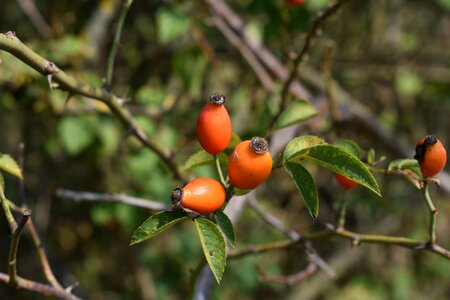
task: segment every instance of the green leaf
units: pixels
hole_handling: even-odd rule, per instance
[[[342,139],[344,140],[340,140],[334,143],[334,145],[340,147],[344,149],[348,152],[352,154],[359,159],[360,157],[361,159],[361,150],[360,148],[354,141],[346,139]]]
[[[309,160],[333,171],[349,178],[363,186],[367,187],[375,193],[381,196],[381,193],[377,182],[366,166],[356,157],[340,147],[327,144],[324,141],[317,137],[311,136],[304,136],[292,140],[286,147],[284,154],[285,161],[290,161],[294,159],[304,159]]]
[[[402,171],[401,174],[404,178],[416,187],[416,188],[421,189],[421,179],[423,178],[418,161],[414,159],[398,159],[391,162],[388,167],[388,171]]]
[[[368,151],[367,156],[367,162],[369,165],[373,165],[375,161],[375,150],[372,148]]]
[[[225,213],[221,211],[219,211],[214,214],[215,220],[217,224],[228,241],[233,248],[235,247],[235,236],[233,228],[233,225],[231,221]]]
[[[203,165],[212,164],[214,163],[214,155],[210,154],[203,150],[200,150],[200,151],[192,155],[181,168],[181,171],[184,172]],[[219,161],[222,164],[227,164],[228,160],[228,157],[223,153],[218,153]]]
[[[314,219],[318,217],[319,206],[318,193],[314,182],[312,177],[308,171],[302,166],[296,162],[287,162],[284,166],[293,180],[301,194],[307,208],[309,212]]]
[[[58,135],[65,150],[71,155],[76,155],[85,149],[94,141],[95,137],[95,133],[91,123],[88,119],[77,117],[65,117],[58,123]]]
[[[2,170],[8,173],[22,179],[23,178],[21,170],[16,161],[9,155],[0,153],[0,170]]]
[[[183,220],[188,218],[187,213],[183,212],[167,212],[163,211],[153,215],[144,222],[141,226],[137,228],[135,232],[133,233],[132,238],[130,245],[136,244],[146,240],[153,237],[166,229]]]
[[[286,108],[281,114],[274,126],[275,129],[280,129],[312,118],[317,115],[317,111],[315,107],[305,100],[300,99],[293,102],[289,105]]]
[[[322,139],[316,136],[305,135],[305,136],[298,137],[290,141],[286,147],[283,156],[285,161],[291,160],[300,155],[309,148],[313,146],[324,144],[326,144],[326,142]]]
[[[216,280],[219,285],[225,269],[226,261],[226,246],[225,241],[221,233],[217,227],[215,223],[203,218],[199,217],[195,218],[195,222],[202,247],[205,257]]]

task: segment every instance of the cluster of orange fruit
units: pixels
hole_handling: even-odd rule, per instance
[[[268,146],[267,140],[261,137],[253,137],[252,139],[243,141],[236,146],[228,158],[228,175],[230,183],[235,187],[246,190],[253,189],[265,181],[270,174],[272,167],[272,158]],[[224,105],[226,100],[224,96],[214,92],[210,97],[209,102],[203,107],[198,116],[196,130],[198,140],[203,149],[207,152],[213,155],[217,155],[226,149],[230,142],[232,133],[232,126],[230,117]],[[200,214],[209,214],[214,212],[221,208],[225,201],[226,197],[225,187],[213,178],[197,178],[190,182],[183,189],[177,188],[172,192],[171,199],[174,205],[189,209]]]

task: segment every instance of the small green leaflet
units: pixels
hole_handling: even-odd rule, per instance
[[[225,213],[221,211],[219,211],[214,214],[215,220],[217,224],[228,241],[233,248],[235,247],[235,236],[232,223],[231,221]]]
[[[300,160],[305,159],[311,161],[331,170],[332,171],[350,178],[354,181],[366,187],[381,197],[381,193],[377,182],[366,166],[357,158],[339,146],[334,146],[326,143],[320,138],[313,136],[302,136],[292,140],[286,147],[284,153],[284,161]]]
[[[279,129],[284,128],[297,123],[311,119],[317,115],[317,111],[313,105],[304,100],[300,99],[293,102],[289,105],[286,108],[281,114],[278,119],[274,126],[275,129]]]
[[[137,228],[135,232],[133,233],[132,238],[130,245],[133,245],[141,242],[153,237],[166,229],[179,222],[183,220],[188,218],[187,213],[183,212],[168,212],[164,211],[155,214],[148,218],[141,226]]]
[[[420,189],[422,188],[422,183],[421,181],[423,178],[418,161],[414,159],[398,159],[391,162],[388,167],[388,171],[400,171],[401,175],[408,181],[417,188]]]
[[[317,218],[319,210],[319,206],[318,193],[314,182],[312,177],[308,171],[302,166],[297,162],[286,162],[284,166],[287,171],[299,190],[305,203],[306,207],[313,218]]]
[[[0,153],[0,170],[2,170],[21,179],[23,178],[22,173],[20,168],[16,162],[10,155],[6,154]]]
[[[203,150],[201,150],[191,156],[181,168],[181,172],[185,172],[197,167],[209,164],[213,164],[214,162],[214,156],[210,154]],[[223,153],[219,153],[218,156],[219,160],[221,164],[227,164],[228,160],[228,157]]]
[[[226,246],[225,241],[221,232],[214,223],[204,218],[199,217],[195,219],[196,227],[205,257],[216,280],[219,285],[221,280],[222,279],[226,264]]]

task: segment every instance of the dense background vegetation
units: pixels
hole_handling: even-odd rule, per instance
[[[168,203],[170,190],[179,184],[157,157],[132,138],[102,104],[76,95],[65,105],[67,92],[50,90],[46,79],[9,54],[0,51],[0,151],[16,155],[19,142],[25,142],[25,173],[27,198],[57,277],[66,285],[78,284],[73,293],[91,299],[184,299],[190,288],[190,269],[195,268],[201,258],[201,249],[191,223],[183,223],[149,242],[129,248],[130,234],[153,212],[123,204],[76,202],[54,196],[58,188],[97,192],[122,193]],[[386,156],[388,161],[401,157],[412,157],[416,141],[427,133],[434,133],[448,146],[450,141],[450,1],[400,0],[356,1],[348,2],[337,14],[326,20],[300,72],[300,81],[312,94],[310,101],[320,110],[319,116],[300,127],[296,134],[312,133],[331,141],[341,138],[352,138],[365,149],[374,148],[378,156]],[[217,29],[206,1],[134,1],[127,17],[116,61],[112,91],[126,98],[126,105],[153,141],[173,151],[179,165],[200,148],[195,136],[195,116],[213,90],[225,93],[234,129],[242,138],[266,134],[271,116],[276,113],[281,91],[280,82],[270,91],[264,89],[255,73],[240,53]],[[333,240],[315,243],[317,251],[338,273],[337,279],[331,279],[321,272],[292,285],[263,282],[258,277],[263,274],[279,275],[297,272],[307,264],[305,254],[287,250],[229,261],[221,286],[214,286],[213,299],[446,299],[450,293],[450,263],[440,256],[401,248],[366,244],[352,248],[348,241]],[[101,86],[121,1],[35,1],[48,26],[34,26],[17,1],[0,1],[0,32],[14,31],[25,44],[75,77],[94,86]],[[384,195],[380,199],[361,187],[351,192],[348,227],[356,231],[399,235],[418,238],[426,236],[429,215],[419,192],[398,176],[376,175]],[[242,19],[251,38],[266,45],[287,67],[291,66],[292,54],[298,51],[316,13],[331,1],[311,0],[301,7],[288,7],[278,0],[246,0],[226,2]],[[316,229],[294,186],[284,172],[274,172],[269,181],[258,189],[257,194],[261,204],[295,230],[306,232]],[[282,234],[265,224],[253,210],[245,208],[236,228],[237,247],[282,239]],[[337,101],[361,104],[360,117],[332,120],[327,106],[323,66],[328,49],[332,49],[332,75],[342,92],[336,93]],[[311,166],[319,192],[321,209],[318,223],[335,222],[336,204],[343,195],[329,171]],[[446,191],[432,187],[432,196],[439,210],[438,235],[441,244],[450,246],[450,205]],[[26,277],[43,280],[30,240],[25,233],[19,251],[19,273]],[[0,285],[1,299],[36,299],[37,295]],[[5,219],[0,217],[0,257],[8,257],[9,232]],[[6,177],[6,191],[9,198],[19,204],[19,188],[15,178]],[[212,166],[194,170],[197,176],[217,177]],[[361,124],[361,119],[380,126],[374,131]],[[6,270],[6,258],[0,265],[2,271]]]

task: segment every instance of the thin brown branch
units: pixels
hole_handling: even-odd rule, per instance
[[[47,257],[44,247],[33,223],[32,219],[31,217],[27,224],[28,228],[39,258],[40,263],[46,279],[50,283],[52,287],[56,289],[63,290],[63,288],[56,278],[53,272]]]
[[[81,299],[67,291],[62,289],[57,289],[49,285],[44,284],[33,281],[19,277],[17,279],[17,288],[32,291],[48,297],[54,297],[66,300],[81,300]],[[0,272],[0,282],[8,283],[10,279],[9,275]]]
[[[292,284],[305,279],[309,277],[315,273],[317,269],[317,265],[316,264],[311,262],[306,267],[306,268],[296,273],[290,275],[284,276],[276,276],[276,277],[265,274],[262,275],[258,278],[262,281],[266,282],[277,283]]]
[[[273,215],[266,211],[259,205],[254,197],[251,197],[248,202],[249,206],[268,224],[272,226],[277,229],[283,233],[292,241],[299,241],[302,237],[300,234],[284,225],[283,222]],[[333,269],[319,256],[314,248],[309,241],[305,241],[303,245],[310,261],[318,266],[327,274],[332,278],[336,275]]]
[[[21,234],[31,214],[31,210],[26,210],[22,212],[22,218],[12,235],[10,247],[8,260],[8,264],[9,284],[13,286],[17,286],[18,282],[17,275],[17,255],[18,245],[20,240]]]
[[[162,203],[146,199],[134,197],[122,194],[93,193],[92,192],[76,191],[64,189],[58,189],[56,192],[56,196],[63,198],[72,200],[78,202],[82,201],[103,202],[115,202],[127,204],[133,206],[150,209],[157,211],[167,211],[171,209],[170,206],[166,205]]]
[[[250,246],[246,248],[237,250],[230,251],[228,255],[229,258],[239,258],[251,254],[256,254],[298,246],[298,244],[306,241],[327,240],[333,238],[339,238],[346,239],[352,242],[352,245],[357,246],[363,243],[368,243],[390,245],[400,246],[414,250],[423,250],[432,252],[450,260],[450,251],[436,244],[431,244],[426,241],[417,240],[404,237],[400,237],[381,235],[367,234],[363,234],[346,230],[336,230],[331,224],[327,229],[320,231],[309,233],[304,235],[297,241],[293,241],[289,240]]]
[[[41,74],[47,76],[50,86],[53,87],[53,82],[57,83],[59,88],[68,92],[74,95],[79,95],[103,102],[107,105],[112,113],[119,119],[123,126],[147,148],[155,153],[172,173],[176,179],[186,181],[183,175],[173,160],[172,155],[166,150],[151,140],[132,118],[130,112],[122,105],[124,100],[105,89],[96,88],[85,83],[77,80],[58,68],[54,63],[49,61],[36,53],[21,42],[16,36],[14,32],[9,32],[5,34],[0,34],[0,49],[8,52]]]
[[[281,101],[279,111],[277,115],[273,118],[272,124],[274,124],[283,111],[286,106],[291,84],[297,77],[299,71],[299,67],[304,60],[306,56],[310,49],[313,40],[317,35],[321,27],[325,20],[335,14],[339,9],[343,5],[351,0],[334,0],[323,12],[319,12],[316,17],[313,21],[310,29],[305,39],[304,44],[302,48],[294,60],[292,66],[289,77],[285,82],[282,90]]]
[[[227,37],[228,41],[236,47],[243,57],[251,67],[259,79],[263,86],[266,91],[272,92],[274,84],[273,80],[258,59],[242,42],[238,35],[229,28],[223,20],[220,17],[216,16],[212,19],[217,28],[221,31],[223,35]]]

